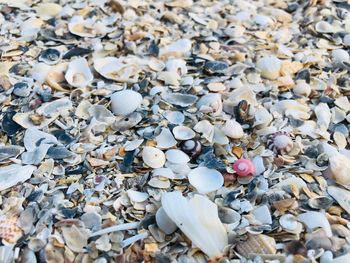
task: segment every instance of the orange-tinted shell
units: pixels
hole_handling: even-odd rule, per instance
[[[5,218],[7,217],[1,217],[0,220],[0,237],[5,245],[15,244],[20,237],[22,237],[23,233],[21,229],[17,225],[17,218],[15,217]]]

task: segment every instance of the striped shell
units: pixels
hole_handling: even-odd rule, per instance
[[[245,257],[249,257],[249,254],[253,253],[256,254],[275,254],[276,252],[276,244],[274,239],[266,235],[261,234],[257,235],[248,234],[248,239],[237,244],[236,248],[239,254]]]
[[[285,154],[289,152],[290,152],[293,147],[293,142],[290,136],[287,132],[283,131],[279,131],[275,133],[270,135],[267,142],[268,148],[272,150],[277,153],[281,154]]]
[[[17,225],[17,218],[15,217],[5,218],[7,217],[1,217],[0,220],[0,237],[5,245],[15,244],[19,238],[21,238],[23,234],[22,230]]]

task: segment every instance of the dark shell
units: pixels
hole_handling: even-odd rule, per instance
[[[75,47],[71,49],[68,52],[63,55],[63,59],[69,59],[75,56],[84,56],[89,54],[93,52],[91,51],[93,50],[79,47]]]
[[[53,146],[51,147],[50,147],[47,153],[47,155],[49,158],[58,159],[62,159],[70,157],[74,154],[68,150],[63,146]]]
[[[53,65],[57,63],[58,63],[61,58],[61,53],[57,49],[49,48],[45,50],[40,54],[38,60],[45,63],[49,65]]]
[[[250,118],[249,114],[250,106],[246,100],[241,100],[238,105],[234,107],[234,111],[235,117],[237,121],[238,122],[242,124],[249,122],[252,124],[253,120],[253,118]]]
[[[14,85],[13,94],[20,97],[27,97],[29,96],[31,91],[31,87],[25,82],[19,82],[15,84]]]
[[[226,62],[220,61],[207,61],[204,66],[204,69],[209,73],[221,73],[228,68],[228,64]]]
[[[16,134],[21,128],[22,127],[18,124],[12,119],[16,112],[12,111],[8,112],[7,112],[4,117],[2,123],[2,129],[8,134],[6,135],[12,136]]]
[[[197,140],[196,140],[190,139],[192,140],[182,141],[179,146],[181,150],[186,153],[193,157],[199,155],[201,152],[202,148],[201,143]]]

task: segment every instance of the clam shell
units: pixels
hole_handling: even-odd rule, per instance
[[[327,189],[328,194],[333,197],[342,208],[349,214],[350,214],[350,191],[346,190],[336,186],[329,186]]]
[[[332,60],[336,63],[340,63],[344,61],[348,61],[350,60],[350,56],[348,52],[343,49],[336,49],[332,51]]]
[[[244,241],[239,242],[236,247],[237,250],[239,254],[245,257],[249,257],[249,254],[253,253],[256,254],[275,254],[276,252],[276,244],[274,238],[272,238],[266,235],[260,234],[256,235],[248,234],[248,239]]]
[[[297,219],[294,215],[290,214],[285,214],[280,217],[279,222],[283,229],[285,229],[287,231],[293,231],[297,229],[298,227],[298,223]]]
[[[320,21],[315,24],[315,30],[320,33],[333,33],[335,31],[333,26],[332,25],[325,21]]]
[[[272,80],[277,79],[280,75],[280,71],[282,64],[280,60],[277,57],[273,56],[267,56],[269,57],[264,57],[258,60],[256,64],[257,68],[260,70],[262,78],[263,77]]]
[[[176,231],[177,227],[177,226],[169,217],[166,213],[162,206],[161,208],[158,209],[156,213],[156,222],[158,226],[164,233],[168,235],[171,234]]]
[[[188,174],[188,178],[191,185],[192,185],[196,188],[199,193],[203,193],[204,194],[215,191],[219,189],[223,186],[224,180],[224,179],[221,173],[216,170],[207,168],[205,167],[199,167],[194,169]]]
[[[177,142],[174,137],[170,130],[167,128],[162,128],[162,130],[161,132],[155,139],[157,143],[157,147],[161,149],[166,149],[171,148],[177,144]]]
[[[66,71],[65,78],[70,85],[74,87],[83,88],[85,87],[92,82],[93,78],[93,74],[91,72],[87,62],[86,59],[82,58],[77,58],[69,63],[67,73]]]
[[[173,171],[169,168],[158,168],[153,170],[153,174],[151,175],[156,176],[160,176],[165,177],[169,179],[176,179],[176,177]]]
[[[130,189],[125,192],[128,194],[129,199],[133,202],[143,202],[147,200],[149,196],[147,193],[137,191]]]
[[[233,120],[227,120],[225,124],[221,129],[225,135],[231,138],[235,139],[239,139],[243,137],[244,136],[244,132],[242,127],[237,121]]]
[[[158,168],[162,167],[165,163],[166,160],[165,155],[162,151],[154,147],[147,146],[143,148],[142,155],[143,160],[146,165],[152,168]]]
[[[309,84],[308,84],[303,80],[299,80],[293,88],[293,93],[299,96],[303,96],[307,97],[309,96],[311,92],[311,88]]]
[[[349,177],[350,171],[350,160],[345,156],[341,154],[336,154],[338,155],[331,156],[329,159],[329,168],[334,180],[339,184],[346,186],[350,186],[350,175]]]
[[[196,134],[195,133],[192,129],[186,126],[175,126],[173,130],[174,137],[179,140],[188,140],[194,138]]]
[[[178,125],[183,123],[185,119],[185,118],[184,114],[178,111],[165,111],[163,114],[164,116],[170,123]]]
[[[111,98],[111,102],[112,112],[117,115],[125,116],[130,114],[134,112],[136,109],[140,107],[142,100],[143,99],[141,94],[132,90],[122,90],[124,91],[119,91],[112,94]]]
[[[190,160],[189,156],[187,154],[180,150],[175,149],[171,149],[171,150],[166,151],[165,155],[167,160],[172,163],[179,164],[181,164],[189,162]]]
[[[207,113],[213,113],[214,116],[220,115],[222,112],[223,106],[221,96],[221,94],[215,93],[210,93],[200,98],[198,102],[197,101],[196,106],[200,112]]]

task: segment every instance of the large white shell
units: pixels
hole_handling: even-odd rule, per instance
[[[280,71],[282,63],[281,62],[277,57],[273,56],[267,56],[269,57],[264,57],[258,60],[256,64],[258,69],[260,70],[262,76],[268,79],[272,80],[277,79],[280,75]]]
[[[336,186],[330,186],[327,188],[327,192],[328,192],[330,196],[332,196],[345,211],[349,214],[350,214],[350,191],[346,190]]]
[[[166,160],[165,155],[162,151],[154,147],[147,146],[143,149],[142,153],[142,157],[145,164],[152,168],[158,168],[162,167],[165,163]]]
[[[308,230],[311,231],[316,228],[320,227],[323,228],[327,236],[330,237],[332,236],[332,231],[329,222],[324,214],[320,212],[311,211],[298,215],[298,220],[300,221],[307,226]]]
[[[231,138],[235,139],[239,139],[243,137],[244,136],[244,132],[242,127],[237,121],[233,120],[227,120],[225,124],[221,130],[223,131],[225,135]]]
[[[146,201],[149,196],[147,193],[137,191],[130,189],[126,191],[130,200],[134,202],[142,202]]]
[[[262,224],[272,224],[272,219],[270,210],[268,206],[266,205],[262,205],[253,210],[252,213],[255,219],[259,221]]]
[[[162,128],[162,130],[161,132],[155,139],[157,143],[157,147],[161,149],[167,149],[172,147],[176,145],[177,143],[177,142],[174,137],[170,130],[167,128]]]
[[[342,49],[336,49],[332,51],[332,59],[335,63],[339,63],[344,61],[348,61],[350,60],[350,56],[348,52],[346,50]]]
[[[216,170],[207,168],[208,167],[199,167],[194,169],[188,174],[188,178],[191,185],[192,185],[196,188],[199,193],[203,193],[204,194],[217,190],[222,187],[223,183],[224,183],[224,179],[221,173]]]
[[[261,107],[256,110],[254,115],[255,117],[255,121],[253,126],[259,126],[259,128],[261,128],[265,127],[270,124],[273,119],[272,115],[269,112],[266,108],[262,107]]]
[[[207,120],[201,120],[194,126],[194,130],[199,133],[201,133],[203,138],[204,138],[210,142],[212,143],[214,138],[215,131],[215,127]]]
[[[171,220],[164,210],[163,207],[161,207],[157,210],[156,215],[156,222],[158,226],[165,234],[170,234],[177,230],[177,225]]]
[[[67,73],[66,71],[65,78],[70,85],[74,87],[83,88],[87,86],[93,79],[93,75],[91,72],[87,62],[85,58],[77,58],[69,63]]]
[[[188,155],[182,151],[177,149],[171,149],[167,151],[166,150],[165,156],[166,154],[166,158],[169,162],[177,164],[181,164],[189,162],[190,159]]]
[[[347,157],[342,154],[337,154],[329,158],[329,168],[334,180],[339,184],[346,186],[350,186],[350,161]]]
[[[142,100],[142,98],[141,94],[132,90],[124,90],[116,92],[111,96],[111,102],[112,112],[117,115],[125,116],[130,114],[136,110],[141,104]]]
[[[212,202],[204,196],[199,195],[195,195],[192,199],[188,200],[179,192],[163,193],[161,201],[163,208],[168,216],[182,231],[193,243],[196,246],[211,258],[218,257],[222,255],[224,247],[228,245],[228,240],[227,233],[224,226],[221,222],[218,216],[218,210],[216,204]]]
[[[165,111],[163,114],[164,116],[170,123],[178,125],[183,123],[185,119],[185,118],[184,114],[178,111]]]
[[[199,99],[199,100],[196,104],[196,106],[200,112],[207,113],[213,113],[214,116],[220,115],[222,112],[223,105],[222,103],[221,94],[217,93],[210,93],[206,95],[205,95]]]
[[[158,168],[154,170],[153,169],[153,174],[151,175],[156,176],[160,176],[165,177],[169,179],[176,179],[176,177],[173,171],[169,168]]]
[[[11,165],[3,167],[0,168],[0,191],[7,189],[15,185],[20,182],[23,182],[29,179],[36,168],[36,167],[31,165],[27,165],[23,166],[18,164],[11,164]]]
[[[179,140],[188,140],[194,138],[196,134],[195,133],[192,129],[186,126],[175,126],[173,130],[174,137]]]

